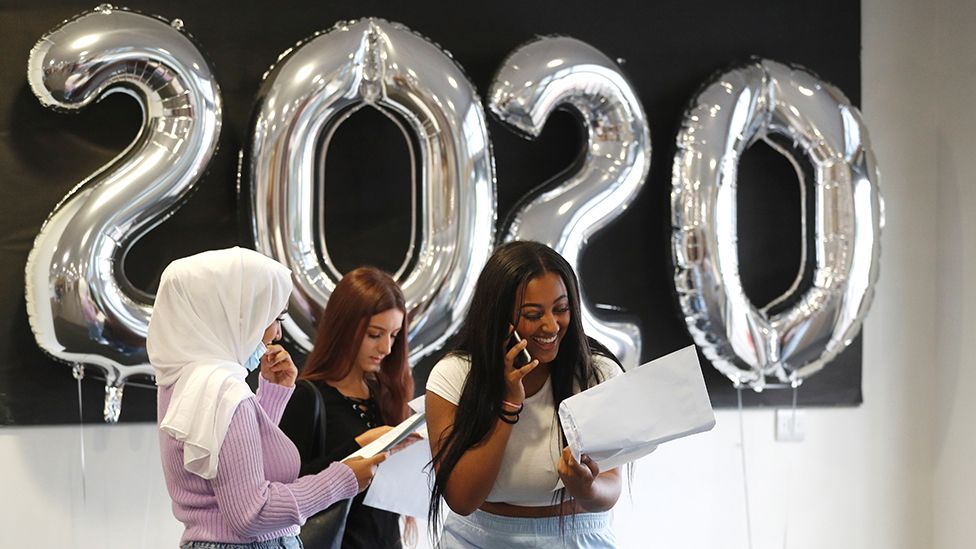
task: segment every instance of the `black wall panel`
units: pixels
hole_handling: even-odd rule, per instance
[[[652,166],[645,188],[633,207],[590,241],[579,273],[592,301],[616,307],[642,326],[645,361],[690,344],[672,289],[669,238],[669,198],[674,139],[684,110],[701,84],[717,71],[755,55],[806,66],[843,90],[856,105],[860,102],[860,3],[838,0],[807,2],[702,0],[637,3],[584,1],[406,2],[362,0],[344,3],[304,2],[273,3],[140,1],[125,6],[169,19],[180,17],[214,67],[224,98],[224,123],[219,152],[195,195],[173,217],[133,246],[124,267],[131,280],[144,291],[154,291],[163,268],[170,260],[207,249],[249,243],[240,218],[236,186],[237,154],[246,140],[251,107],[263,73],[284,49],[339,20],[373,16],[401,22],[450,51],[484,97],[495,70],[514,48],[538,35],[561,34],[584,40],[618,61],[638,91],[649,119],[653,146]],[[95,6],[95,2],[17,2],[0,7],[0,359],[0,426],[77,422],[77,388],[69,367],[47,358],[32,339],[25,312],[23,270],[32,241],[48,213],[72,187],[123,149],[138,131],[141,111],[133,99],[117,94],[75,115],[45,110],[31,93],[26,80],[27,54],[36,40],[63,20]],[[407,148],[397,128],[382,116],[365,112],[352,117],[338,133],[328,154],[327,191],[333,197],[327,212],[330,250],[342,266],[372,263],[392,270],[401,262],[408,223],[409,163]],[[740,171],[740,254],[746,291],[756,303],[765,303],[789,287],[799,266],[800,248],[799,193],[792,165],[762,144],[745,155]],[[524,141],[491,119],[488,123],[497,167],[499,218],[503,220],[520,196],[573,163],[583,143],[573,117],[558,113],[537,142]],[[799,389],[801,405],[855,405],[861,402],[861,338]],[[121,421],[143,421],[155,419],[154,390],[127,386]],[[89,377],[82,382],[84,420],[101,421],[102,383]],[[716,406],[736,405],[730,382],[706,364],[704,370]],[[783,405],[793,398],[789,391],[746,392],[746,405]],[[428,360],[415,369],[420,390],[431,364]]]

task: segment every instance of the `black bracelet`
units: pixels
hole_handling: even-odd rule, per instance
[[[524,402],[519,404],[518,408],[514,411],[507,411],[504,407],[507,403],[503,401],[503,402],[499,409],[499,413],[508,416],[518,416],[524,408]]]
[[[508,424],[513,425],[517,423],[519,419],[519,418],[518,414],[514,414],[514,419],[509,419],[511,418],[504,416],[506,415],[499,415],[499,419]]]

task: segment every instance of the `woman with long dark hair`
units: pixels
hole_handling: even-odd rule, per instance
[[[324,453],[320,454],[313,425],[316,395],[300,383],[282,418],[281,429],[295,442],[301,456],[303,474],[317,472],[375,440],[410,415],[407,403],[413,395],[414,386],[408,363],[406,306],[402,292],[392,277],[377,268],[363,267],[347,273],[336,286],[318,323],[313,349],[306,361],[300,377],[313,383],[325,403],[326,431]],[[360,494],[353,501],[348,514],[342,544],[343,549],[366,548],[398,548],[402,546],[398,514],[362,505],[365,494]]]
[[[565,398],[621,373],[619,365],[608,351],[583,333],[578,280],[570,265],[552,249],[535,242],[513,242],[497,248],[479,277],[457,350],[435,365],[427,381],[426,408],[435,477],[429,517],[434,529],[440,516],[440,495],[454,512],[445,521],[440,547],[615,547],[615,540],[609,526],[609,512],[619,497],[621,483],[617,469],[602,471],[585,455],[578,463],[566,447],[555,411]],[[526,350],[532,359],[523,366],[519,358]]]

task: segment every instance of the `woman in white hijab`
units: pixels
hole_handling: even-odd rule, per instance
[[[186,526],[180,542],[184,549],[199,547],[223,549],[284,547],[299,548],[298,531],[304,520],[340,500],[352,497],[367,486],[383,454],[369,460],[358,459],[333,464],[318,474],[298,477],[300,461],[297,449],[277,426],[295,383],[297,370],[286,350],[272,343],[280,337],[280,321],[291,291],[290,271],[277,262],[249,249],[236,248],[206,252],[172,262],[163,273],[148,331],[147,347],[158,385],[158,412],[162,465],[176,518]],[[248,371],[261,367],[256,396],[244,381]]]

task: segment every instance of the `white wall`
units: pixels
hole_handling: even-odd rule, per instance
[[[881,279],[866,326],[864,346],[864,405],[858,408],[806,410],[806,440],[802,443],[775,443],[772,410],[748,410],[743,415],[752,521],[752,548],[951,549],[971,546],[976,499],[974,432],[967,422],[976,415],[970,395],[976,393],[976,375],[971,371],[965,342],[975,331],[972,293],[964,285],[974,270],[973,220],[966,217],[967,205],[976,206],[966,161],[976,156],[976,117],[967,102],[976,92],[976,8],[964,0],[944,0],[939,8],[910,0],[863,0],[863,109],[882,171],[887,221],[883,242]],[[78,427],[0,428],[0,452],[4,497],[0,504],[0,546],[88,548],[174,547],[181,531],[171,514],[158,463],[154,426],[92,426],[85,427],[87,497],[82,501]],[[737,412],[723,411],[713,432],[670,444],[638,464],[632,502],[625,494],[616,510],[616,527],[624,547],[747,548]]]
[[[96,549],[176,548],[183,527],[173,517],[165,487],[158,452],[157,430],[150,424],[105,426],[101,425],[0,429],[0,463],[2,467],[0,495],[0,547]],[[83,475],[80,448],[83,437],[86,451]]]
[[[976,276],[976,220],[971,213],[976,210],[976,170],[971,164],[976,156],[976,43],[976,4],[968,0],[947,0],[937,10],[938,28],[936,85],[932,91],[939,106],[936,148],[938,183],[938,315],[936,327],[937,352],[935,386],[937,391],[934,430],[933,548],[942,549],[972,548],[976,542],[976,427],[976,404],[973,396],[976,386],[973,351],[967,347],[976,331],[976,292],[972,286]]]
[[[962,423],[967,418],[941,406],[936,414],[936,399],[945,397],[935,389],[939,278],[933,269],[939,259],[937,187],[939,99],[935,90],[937,21],[933,5],[912,1],[863,0],[862,105],[882,174],[887,223],[883,237],[881,281],[864,331],[864,405],[858,408],[807,410],[806,440],[802,443],[776,443],[773,438],[773,411],[751,410],[743,414],[753,548],[860,548],[911,549],[933,547],[933,468],[937,421]],[[714,432],[662,448],[640,465],[633,506],[618,504],[618,527],[627,547],[747,548],[737,412],[723,411]],[[959,133],[976,133],[976,123],[956,118]],[[956,462],[948,466],[948,475],[973,475]],[[976,507],[958,508],[960,529]],[[976,390],[975,384],[959,387],[954,379],[946,384],[963,393]],[[972,498],[973,490],[953,489],[951,496]],[[957,41],[976,42],[959,31]]]

